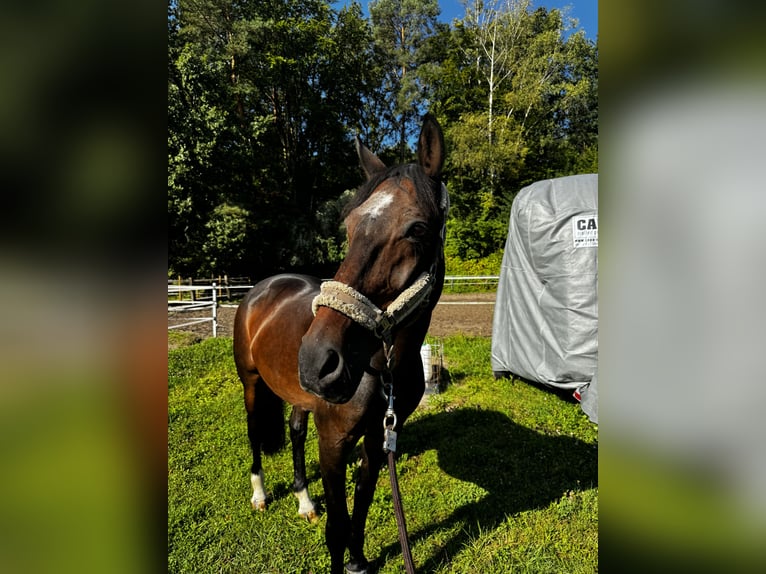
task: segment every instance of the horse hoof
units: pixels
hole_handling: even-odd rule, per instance
[[[266,510],[266,503],[265,499],[260,501],[251,501],[252,509],[255,510],[260,511],[262,512]]]
[[[316,524],[319,522],[319,518],[318,514],[314,511],[313,510],[309,512],[304,514],[299,515],[304,519],[308,521],[308,522],[312,524]]]
[[[368,574],[367,564],[363,565],[350,563],[345,564],[345,572],[348,574]]]

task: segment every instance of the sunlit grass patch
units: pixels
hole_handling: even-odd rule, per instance
[[[449,383],[442,393],[431,396],[406,423],[399,441],[399,479],[416,568],[423,572],[594,572],[597,568],[598,485],[597,480],[597,430],[576,405],[526,383],[494,379],[489,362],[490,339],[454,337],[443,340]],[[315,526],[300,519],[291,489],[292,465],[289,448],[264,459],[266,487],[273,497],[265,513],[250,510],[249,455],[241,387],[235,372],[230,339],[220,337],[169,352],[169,464],[168,552],[170,572],[323,572],[329,569],[329,556],[324,545],[324,515]],[[387,474],[383,469],[370,511],[367,530],[366,553],[380,573],[402,572],[402,561]],[[324,499],[317,461],[316,432],[312,423],[306,446],[311,495],[323,505]],[[352,506],[354,461],[349,461],[348,505]]]

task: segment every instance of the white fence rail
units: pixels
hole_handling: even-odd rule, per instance
[[[492,287],[497,287],[499,280],[499,276],[445,276],[444,287],[447,288],[471,286]]]
[[[192,286],[180,285],[168,285],[168,330],[177,329],[207,322],[211,322],[213,338],[217,336],[217,315],[218,301],[217,293],[218,289],[215,282],[211,285],[207,286],[196,285]],[[183,293],[188,293],[190,298],[185,298]],[[200,316],[202,312],[207,312],[207,314]]]
[[[168,283],[168,330],[178,329],[204,323],[211,323],[213,337],[217,337],[218,327],[218,314],[219,300],[223,297],[231,297],[233,292],[238,292],[243,294],[254,285],[220,285],[216,282],[209,284],[180,285]]]
[[[194,325],[211,322],[213,338],[217,336],[218,326],[218,313],[219,299],[224,292],[226,297],[231,296],[231,291],[238,291],[244,293],[254,285],[230,285],[224,286],[214,283],[206,285],[199,284],[187,285],[168,284],[168,330],[178,329]],[[444,287],[462,287],[467,286],[496,287],[500,276],[445,276]]]

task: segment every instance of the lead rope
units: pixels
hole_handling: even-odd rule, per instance
[[[415,574],[414,564],[409,544],[407,529],[398,482],[394,457],[396,449],[396,442],[397,434],[394,430],[397,420],[393,405],[394,401],[392,372],[394,355],[393,350],[393,345],[386,345],[384,347],[386,358],[386,367],[381,375],[385,394],[388,401],[388,406],[383,418],[384,436],[383,450],[388,454],[388,464],[394,509],[398,530],[399,539],[405,564],[406,574]]]

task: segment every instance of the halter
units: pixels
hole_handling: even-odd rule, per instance
[[[390,347],[393,340],[393,330],[416,310],[427,304],[435,282],[436,260],[428,272],[423,273],[384,310],[378,307],[364,295],[350,286],[338,281],[326,281],[321,284],[320,292],[312,301],[312,311],[315,316],[319,306],[325,306],[339,312],[367,329]],[[446,186],[442,183],[440,205],[444,213],[444,222],[440,234],[443,245],[445,239],[446,223],[449,207],[449,198]]]
[[[393,329],[398,325],[416,309],[426,303],[433,289],[434,279],[433,272],[428,272],[421,275],[411,286],[406,289],[390,304],[386,310],[381,310],[364,295],[344,283],[333,281],[323,282],[320,289],[320,294],[315,297],[312,304],[312,310],[315,315],[319,306],[329,307],[341,313],[367,329],[389,345],[391,344]]]

